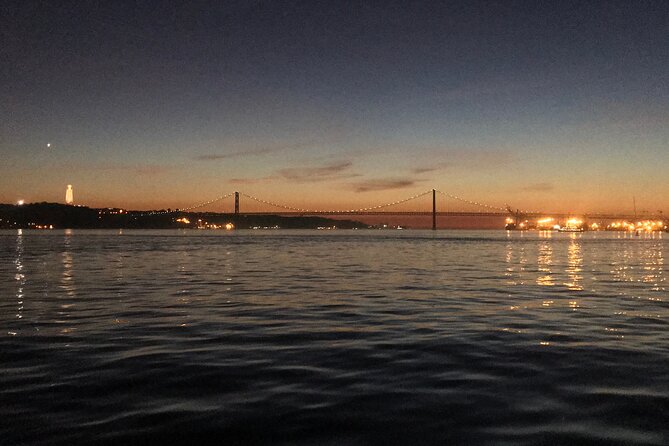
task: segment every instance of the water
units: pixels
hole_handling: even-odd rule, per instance
[[[134,231],[0,232],[0,444],[140,443],[291,444],[667,444],[669,440],[669,309],[667,290],[667,234],[638,237],[613,233],[557,234],[456,231],[250,231],[218,232]]]

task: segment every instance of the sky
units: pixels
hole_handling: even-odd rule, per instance
[[[523,1],[400,2],[390,1],[246,1],[202,2],[66,2],[3,1],[0,10],[0,202],[64,201],[66,185],[73,184],[76,204],[137,209],[186,207],[236,190],[271,201],[312,209],[347,209],[396,201],[434,188],[473,201],[528,210],[575,212],[631,211],[634,200],[639,210],[669,212],[669,2],[660,1]],[[416,205],[428,208],[429,196]],[[457,202],[442,204],[455,211]]]

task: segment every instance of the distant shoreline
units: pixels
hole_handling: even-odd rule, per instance
[[[172,229],[226,229],[226,225],[230,229],[310,229],[329,228],[350,229],[367,229],[370,225],[359,221],[335,219],[317,216],[305,216],[253,215],[208,212],[204,213],[165,210],[155,211],[132,211],[116,208],[93,208],[44,202],[19,205],[0,204],[0,229]]]

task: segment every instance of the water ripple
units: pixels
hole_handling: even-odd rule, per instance
[[[500,232],[360,231],[311,232],[289,231],[216,233],[201,231],[77,231],[68,233],[0,232],[0,385],[0,444],[132,443],[338,444],[616,444],[665,445],[669,437],[669,303],[666,298],[666,241],[660,236],[638,239],[603,233],[543,236]]]

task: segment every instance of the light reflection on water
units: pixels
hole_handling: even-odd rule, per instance
[[[582,253],[580,240],[583,234],[570,233],[570,242],[568,246],[568,258],[567,262],[568,264],[566,271],[570,281],[564,284],[571,290],[576,291],[584,290],[581,284],[583,277],[581,274],[582,270],[583,257]]]
[[[538,263],[538,269],[541,274],[536,281],[537,285],[549,286],[553,286],[555,283],[552,276],[553,254],[553,244],[548,240],[544,240],[539,244]],[[543,230],[540,236],[545,237]]]
[[[17,282],[16,285],[16,319],[23,319],[24,299],[24,288],[26,284],[26,277],[24,271],[23,258],[24,254],[23,237],[22,232],[20,229],[16,237],[15,258],[14,262],[16,270],[14,277]],[[12,336],[16,335],[16,331],[11,331],[7,332]]]
[[[14,443],[107,441],[117,443],[242,438],[244,443],[318,443],[359,444],[399,442],[474,444],[665,444],[669,410],[669,329],[666,295],[666,242],[663,235],[522,233],[486,231],[343,231],[327,232],[291,231],[214,233],[206,231],[137,231],[1,232],[0,371],[0,437]]]

